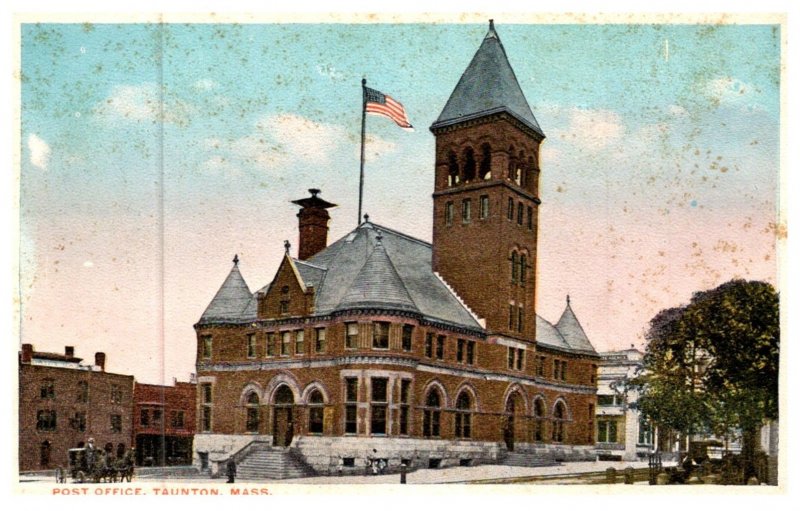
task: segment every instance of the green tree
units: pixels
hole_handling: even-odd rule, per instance
[[[779,320],[779,296],[770,284],[756,281],[732,280],[714,289],[695,293],[688,305],[660,311],[650,322],[643,372],[635,381],[642,393],[637,406],[645,416],[656,422],[685,434],[709,432],[724,436],[737,429],[743,432],[743,453],[752,460],[758,430],[765,420],[778,418]]]

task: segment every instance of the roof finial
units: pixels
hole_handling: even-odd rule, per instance
[[[566,301],[567,305],[570,305],[570,300],[571,302],[570,297],[568,293],[566,296]]]
[[[369,216],[366,212],[363,216],[364,220],[365,223],[369,222]]]
[[[321,190],[316,188],[312,188],[307,190],[312,194],[312,198],[317,197],[317,196],[321,191]]]
[[[490,30],[494,30],[494,20],[492,19],[489,20]]]
[[[284,243],[285,253],[288,255],[290,251],[291,245],[291,243],[287,240],[285,240]]]
[[[238,259],[238,254],[235,254],[234,259],[233,257],[233,262],[235,266],[238,266],[239,258]]]

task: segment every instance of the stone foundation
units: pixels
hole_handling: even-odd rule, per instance
[[[387,472],[399,472],[401,463],[406,463],[407,469],[412,470],[437,466],[442,468],[462,465],[500,464],[507,453],[504,443],[461,440],[443,440],[407,438],[309,436],[297,436],[290,446],[310,466],[320,475],[353,474],[364,474],[369,472],[368,463],[369,458],[383,459],[387,461]],[[208,453],[209,469],[212,476],[218,475],[221,463],[225,462],[231,454],[237,452],[253,441],[272,443],[271,435],[240,435],[196,434],[193,464],[199,469],[201,465],[200,453]],[[514,446],[516,452],[530,453],[558,461],[590,461],[596,458],[595,446],[583,446],[518,443]]]

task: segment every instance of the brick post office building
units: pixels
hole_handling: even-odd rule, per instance
[[[196,423],[196,384],[189,382],[175,382],[170,386],[135,383],[134,390],[133,421],[134,444],[136,449],[136,465],[143,466],[189,465],[192,460],[192,446]]]
[[[249,459],[280,449],[320,473],[363,470],[365,459],[386,459],[391,470],[403,463],[419,467],[497,462],[534,463],[549,459],[594,459],[597,356],[568,301],[561,317],[554,325],[536,314],[539,148],[544,136],[520,88],[493,25],[431,129],[436,142],[435,167],[430,174],[433,185],[433,240],[431,244],[369,220],[328,246],[329,203],[313,188],[310,197],[294,201],[300,207],[298,259],[288,246],[273,281],[253,294],[241,275],[238,260],[197,324],[198,432],[195,438],[196,463],[215,467],[232,456],[247,467]]]
[[[90,438],[94,438],[95,446],[118,453],[130,448],[133,376],[105,372],[106,355],[101,352],[95,354],[94,364],[85,364],[75,354],[73,347],[67,346],[64,353],[34,352],[32,344],[23,344],[19,359],[19,471],[42,470],[68,466],[68,449],[81,446]]]

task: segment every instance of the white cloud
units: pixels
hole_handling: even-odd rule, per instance
[[[193,85],[194,88],[201,91],[209,91],[217,87],[218,84],[213,80],[206,78],[195,81]]]
[[[343,126],[316,122],[296,114],[278,114],[265,116],[258,120],[253,131],[248,135],[232,140],[225,140],[215,137],[204,140],[203,145],[210,154],[203,166],[208,170],[217,173],[230,173],[239,171],[246,167],[254,167],[273,173],[276,169],[294,164],[318,167],[333,164],[333,158],[345,151],[351,150],[358,154],[360,147]],[[366,145],[366,156],[370,161],[396,150],[396,144],[374,136],[369,136]]]
[[[625,133],[625,127],[619,114],[609,110],[577,108],[573,107],[568,109],[555,112],[555,125],[564,127],[553,129],[553,138],[558,139],[587,150],[598,151],[606,148],[622,138]]]
[[[34,166],[43,170],[47,170],[51,154],[51,149],[48,143],[32,132],[27,139],[28,147],[30,154],[30,161]]]
[[[94,107],[93,113],[114,118],[123,118],[136,121],[149,121],[154,122],[160,120],[167,123],[182,125],[187,124],[194,109],[191,105],[176,99],[162,96],[157,85],[153,83],[145,83],[136,85],[115,85],[108,96]]]

